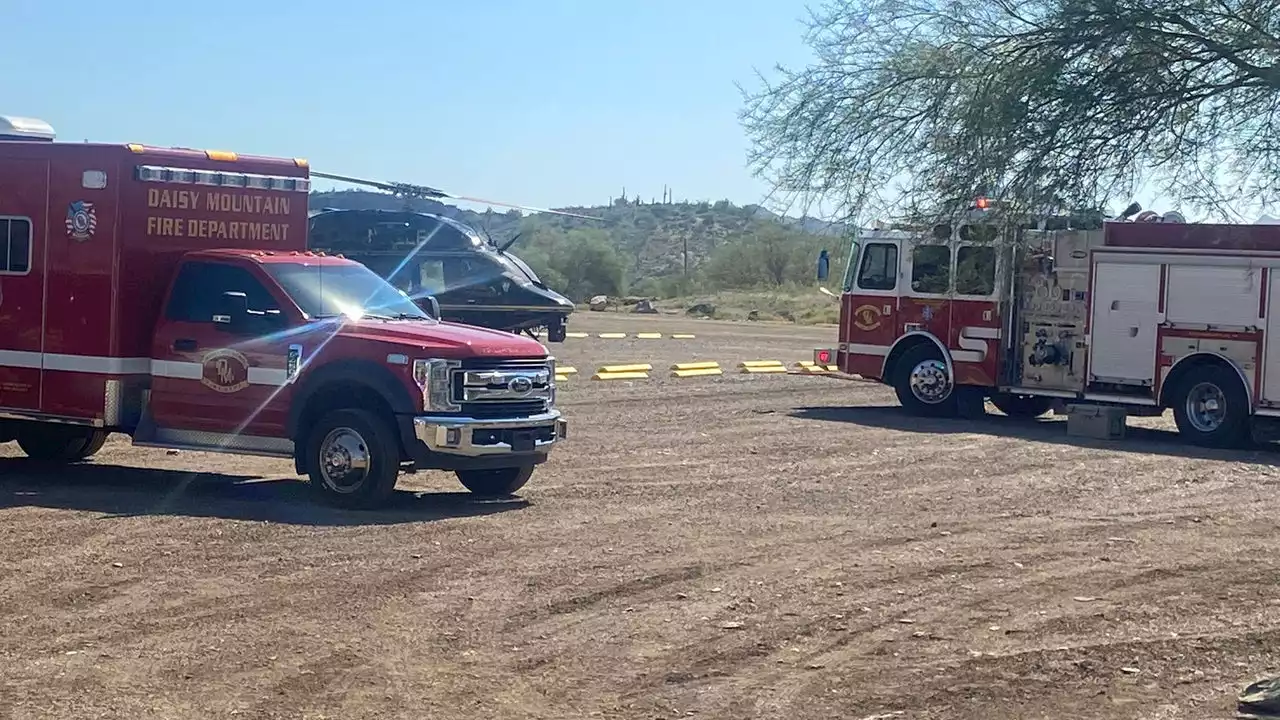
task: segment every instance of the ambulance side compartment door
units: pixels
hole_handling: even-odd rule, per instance
[[[46,274],[43,259],[47,231],[49,162],[44,160],[0,156],[0,329],[0,409],[38,411],[42,409],[42,374],[45,332],[44,284]],[[59,332],[59,328],[46,328],[51,333]]]

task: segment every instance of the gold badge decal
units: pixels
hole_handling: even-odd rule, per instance
[[[240,391],[249,385],[248,373],[249,365],[247,358],[242,354],[232,349],[217,349],[204,356],[201,383],[212,390],[222,393],[232,393]]]
[[[860,330],[867,331],[876,329],[881,325],[882,317],[879,308],[873,305],[868,304],[860,306],[853,311],[854,326]]]

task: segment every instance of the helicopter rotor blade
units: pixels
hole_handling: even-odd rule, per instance
[[[436,199],[450,197],[448,193],[431,187],[414,185],[406,183],[390,183],[370,180],[342,175],[312,171],[310,175],[328,179],[376,188],[398,195],[409,197],[416,197],[426,199]]]
[[[603,218],[582,214],[570,212],[501,202],[485,199],[473,197],[449,194],[445,193],[443,197],[469,202],[512,208],[532,212],[553,214],[592,220],[603,220]]]
[[[517,209],[530,212],[554,214],[592,220],[603,220],[603,218],[583,214],[495,201],[481,198],[453,194],[435,188],[405,183],[389,183],[315,171],[311,171],[312,176],[380,189],[398,195],[428,199],[438,199],[445,198],[481,204]]]

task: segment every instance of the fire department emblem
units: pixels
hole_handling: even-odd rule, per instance
[[[85,201],[77,201],[70,203],[65,221],[67,233],[74,240],[82,242],[91,238],[96,230],[97,225],[95,204]]]
[[[934,316],[934,310],[932,306],[925,305],[922,311],[922,317],[925,322],[931,321]]]
[[[869,331],[878,328],[881,324],[882,319],[879,308],[873,305],[868,304],[857,307],[854,311],[853,315],[855,327],[863,331]]]
[[[201,383],[212,390],[222,393],[232,393],[240,391],[249,385],[248,375],[249,367],[247,358],[237,351],[230,349],[219,349],[211,352],[203,357]]]

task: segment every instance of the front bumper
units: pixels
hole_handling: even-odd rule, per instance
[[[523,418],[486,419],[452,416],[421,416],[413,418],[413,434],[432,454],[471,458],[501,456],[527,456],[546,455],[556,444],[567,438],[567,422],[557,409]]]

